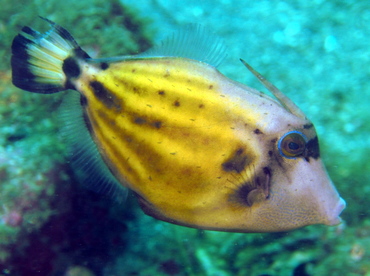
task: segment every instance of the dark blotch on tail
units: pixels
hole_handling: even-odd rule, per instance
[[[63,71],[67,77],[68,78],[78,78],[81,73],[81,71],[76,59],[73,57],[68,57],[68,58],[64,60],[63,67]]]
[[[105,70],[109,68],[109,64],[105,62],[101,62],[103,63],[100,63],[100,68],[103,70]]]
[[[77,48],[73,50],[73,55],[72,55],[68,57],[64,60],[62,68],[65,75],[67,79],[66,78],[65,88],[68,89],[75,89],[75,86],[72,84],[74,79],[78,78],[81,75],[82,71],[79,64],[78,65],[78,60],[90,58],[89,57],[81,48]]]

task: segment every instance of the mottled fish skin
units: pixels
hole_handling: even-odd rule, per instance
[[[340,223],[339,215],[345,205],[332,183],[321,160],[317,136],[312,123],[298,112],[289,109],[293,105],[281,96],[277,101],[256,90],[226,78],[214,67],[204,62],[182,57],[128,57],[112,61],[91,60],[74,42],[63,58],[61,83],[49,93],[71,88],[81,92],[81,103],[85,123],[104,161],[119,182],[134,191],[144,211],[153,217],[173,223],[196,228],[237,232],[272,232],[289,230],[312,224],[334,225]],[[17,72],[19,37],[13,43],[13,77],[17,86],[34,92],[47,93],[24,84]],[[51,23],[56,34],[67,32],[58,25]],[[33,44],[22,43],[23,47],[32,47]],[[30,74],[37,75],[36,71],[30,68]],[[37,55],[27,52],[35,60]]]

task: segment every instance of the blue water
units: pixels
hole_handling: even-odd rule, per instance
[[[27,106],[17,98],[10,100],[11,96],[23,97],[20,91],[10,93],[10,78],[3,77],[0,117],[1,121],[0,170],[2,201],[0,248],[6,258],[0,257],[0,275],[204,275],[219,276],[238,275],[303,276],[326,275],[370,275],[369,256],[370,240],[369,199],[370,189],[370,125],[368,121],[370,109],[369,63],[370,3],[366,1],[204,1],[180,1],[152,0],[120,1],[132,10],[124,16],[133,14],[147,40],[141,45],[123,47],[119,39],[124,19],[122,13],[115,12],[119,1],[82,1],[75,5],[73,1],[60,2],[35,0],[21,4],[4,4],[4,13],[0,13],[0,33],[10,50],[11,40],[24,24],[30,24],[39,15],[45,16],[68,28],[78,40],[88,47],[88,51],[124,54],[149,47],[180,27],[190,23],[199,23],[212,30],[223,39],[228,49],[228,56],[218,69],[229,77],[260,90],[267,91],[240,63],[239,58],[243,58],[294,101],[314,123],[320,138],[322,156],[332,180],[349,207],[342,213],[343,223],[337,227],[312,226],[286,233],[262,234],[239,234],[197,230],[161,222],[143,214],[132,194],[123,206],[94,194],[75,182],[71,168],[62,157],[48,154],[54,146],[56,151],[62,151],[53,121],[28,118],[37,111],[44,100],[34,95]],[[28,210],[22,204],[33,195],[23,194],[25,183],[42,183],[41,188],[35,184],[34,194],[41,193],[46,181],[36,173],[55,161],[58,165],[47,170],[53,174],[62,171],[65,175],[52,178],[59,184],[39,197],[47,202],[44,208],[34,202]],[[13,209],[25,216],[23,221],[10,226],[5,217]],[[43,165],[33,164],[31,160],[39,160],[43,153]],[[49,113],[37,113],[40,118],[49,118]],[[17,125],[28,126],[27,121],[35,128],[25,129]],[[10,191],[7,187],[22,187]],[[8,62],[9,53],[2,58]],[[54,102],[48,96],[49,106]],[[9,101],[15,106],[9,108]]]

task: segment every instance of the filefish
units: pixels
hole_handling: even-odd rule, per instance
[[[61,113],[63,124],[62,131],[72,149],[72,165],[77,168],[82,180],[97,190],[122,198],[127,188],[135,194],[144,212],[157,219],[180,225],[201,229],[234,232],[269,232],[286,231],[313,224],[337,225],[341,222],[340,213],[345,207],[345,201],[341,198],[328,175],[320,156],[318,137],[313,124],[291,100],[243,60],[243,64],[269,89],[276,99],[245,85],[227,78],[216,69],[226,54],[226,49],[220,38],[197,25],[192,25],[164,40],[162,44],[140,54],[102,59],[93,59],[81,48],[67,30],[47,19],[43,19],[51,25],[49,32],[41,33],[27,26],[13,39],[11,64],[13,85],[23,90],[44,94],[68,90],[75,90],[66,93]]]

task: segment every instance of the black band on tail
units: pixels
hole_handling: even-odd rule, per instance
[[[48,31],[44,33],[40,33],[33,29],[26,26],[22,28],[22,32],[15,37],[12,44],[12,54],[11,63],[13,84],[19,88],[32,92],[49,94],[72,88],[70,78],[78,76],[79,69],[78,64],[78,60],[83,60],[89,57],[78,45],[68,31],[48,19],[42,18],[50,24],[52,28]]]

